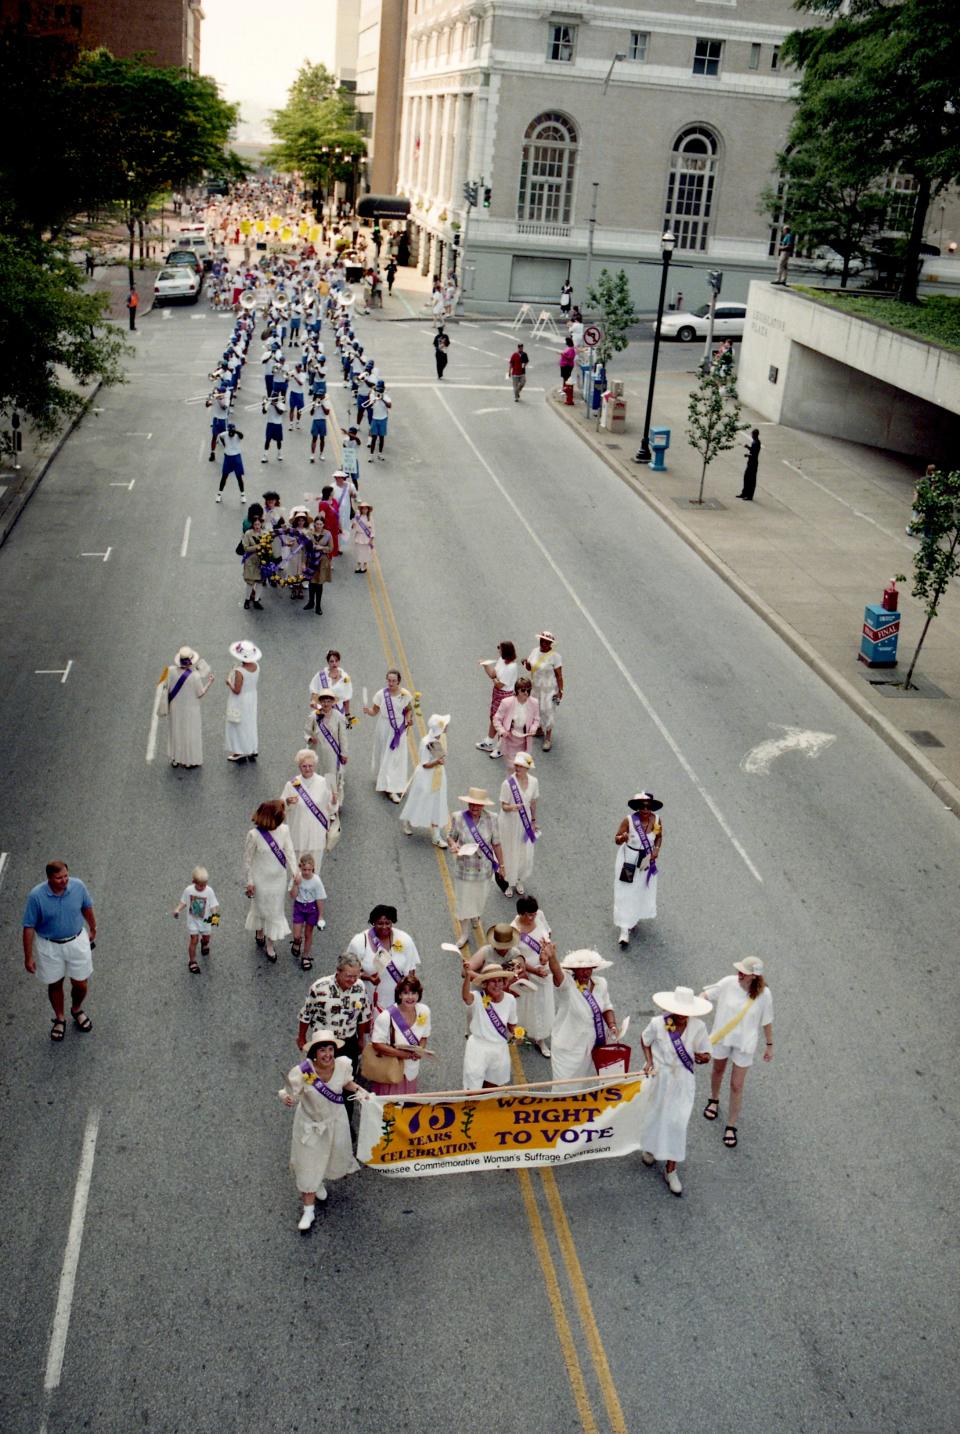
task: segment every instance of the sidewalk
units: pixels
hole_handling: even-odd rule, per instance
[[[744,463],[740,443],[708,468],[702,509],[689,503],[698,491],[701,459],[686,443],[686,410],[693,379],[689,373],[658,374],[652,423],[673,430],[666,474],[631,462],[640,440],[646,397],[646,374],[627,379],[628,423],[625,434],[597,431],[579,398],[574,408],[565,407],[555,389],[547,400],[633,491],[655,510],[887,743],[960,816],[960,585],[949,587],[927,636],[914,680],[920,691],[907,693],[900,690],[925,618],[920,604],[910,596],[916,541],[905,534],[919,465],[891,453],[764,422],[744,407],[743,421],[759,428],[763,446],[756,497],[752,505],[737,500]],[[865,603],[879,604],[885,584],[898,571],[908,576],[899,586],[902,617],[897,669],[869,669],[857,660]]]

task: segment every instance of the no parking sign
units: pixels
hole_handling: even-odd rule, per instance
[[[589,347],[593,348],[599,345],[603,336],[603,332],[599,325],[592,324],[584,329],[584,343]]]

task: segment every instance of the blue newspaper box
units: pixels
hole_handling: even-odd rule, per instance
[[[592,365],[587,361],[581,361],[579,365],[581,394],[585,403],[589,404],[592,388]]]
[[[897,651],[901,614],[897,611],[889,611],[878,605],[867,605],[865,609],[860,648],[858,659],[869,667],[895,667],[897,663]]]
[[[604,365],[598,362],[594,367],[592,381],[593,385],[590,406],[592,414],[599,412],[602,402],[602,395],[606,388],[606,374]]]
[[[666,471],[665,455],[671,440],[671,429],[663,427],[651,428],[649,441],[653,456],[650,463],[651,470],[660,472]]]

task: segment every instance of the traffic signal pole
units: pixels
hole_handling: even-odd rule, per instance
[[[708,329],[703,358],[701,364],[701,370],[704,374],[709,371],[714,333],[716,307],[722,284],[723,275],[721,271],[708,271],[708,283],[711,289]]]
[[[463,187],[464,205],[464,220],[461,232],[460,257],[460,273],[458,287],[458,296],[455,308],[455,312],[458,316],[463,314],[467,258],[470,215],[478,200],[480,186],[475,181],[466,180]]]

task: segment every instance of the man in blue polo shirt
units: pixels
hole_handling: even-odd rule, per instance
[[[68,975],[71,982],[71,1014],[75,1025],[81,1032],[90,1032],[93,1023],[82,1008],[93,968],[91,950],[96,937],[96,919],[89,892],[82,881],[69,876],[67,865],[61,861],[52,861],[46,865],[46,882],[35,886],[28,895],[23,918],[23,944],[25,969],[46,984],[54,1016],[50,1035],[53,1041],[61,1042],[65,1036],[64,981]]]

